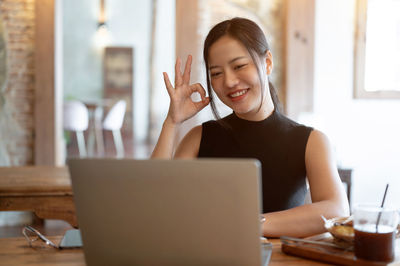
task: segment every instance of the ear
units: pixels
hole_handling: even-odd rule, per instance
[[[267,75],[270,75],[272,73],[273,65],[273,60],[272,53],[268,50],[266,54],[265,60],[266,64],[266,71]]]

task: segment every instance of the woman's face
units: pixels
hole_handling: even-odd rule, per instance
[[[265,106],[272,104],[272,111],[273,107],[272,101],[263,101],[260,110],[261,98],[261,85],[256,66],[244,45],[238,41],[226,35],[225,35],[212,44],[209,50],[209,68],[212,87],[219,99],[228,106],[241,118],[249,120],[261,120],[265,118],[265,113],[270,113],[271,106]],[[267,67],[269,61],[264,59],[261,67],[266,68],[266,75],[271,67]],[[269,90],[262,93],[270,100]]]

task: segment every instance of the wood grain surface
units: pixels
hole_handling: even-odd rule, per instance
[[[287,254],[304,258],[311,259],[317,261],[324,262],[335,265],[362,265],[371,266],[388,265],[388,263],[380,262],[369,261],[356,258],[352,250],[345,250],[327,246],[313,244],[307,243],[293,242],[289,242],[282,244],[282,251]],[[307,238],[311,240],[315,240],[323,242],[334,243],[333,237],[327,233]],[[396,256],[395,260],[392,264],[399,265],[400,260],[399,256],[400,248],[400,239],[397,239],[395,245],[395,252]]]
[[[78,227],[75,211],[70,178],[68,169],[64,167],[38,166],[24,166],[22,167],[0,167],[0,211],[33,211],[39,218],[46,219],[58,219],[67,221],[74,227]]]
[[[16,237],[14,238],[0,238],[0,265],[56,265],[54,266],[63,265],[76,266],[81,265],[85,265],[83,250],[81,249],[70,249],[58,250],[44,245],[40,245],[35,248],[29,247],[24,237]],[[273,249],[271,260],[269,265],[275,266],[298,265],[327,265],[322,263],[309,260],[284,254],[281,250],[281,245],[279,239],[272,239]],[[61,239],[61,235],[54,237],[48,237],[55,243],[59,243]]]
[[[35,194],[42,195],[72,195],[71,183],[68,168],[64,167],[38,166],[23,166],[21,167],[0,167],[0,196],[15,196],[22,195],[22,196]]]

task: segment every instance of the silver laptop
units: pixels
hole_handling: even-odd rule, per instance
[[[99,159],[71,159],[68,163],[71,176],[78,221],[82,236],[85,257],[87,265],[261,265],[260,228],[259,216],[261,208],[260,164],[257,160],[231,159],[167,160]]]

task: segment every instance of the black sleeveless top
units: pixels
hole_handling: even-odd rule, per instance
[[[248,158],[256,158],[261,162],[262,170],[263,213],[284,210],[298,206],[303,204],[306,192],[306,187],[305,150],[309,135],[313,129],[297,123],[284,116],[275,110],[269,117],[262,121],[250,121],[241,119],[233,113],[223,118],[222,121],[225,125],[215,121],[209,121],[202,124],[202,134],[198,157]]]

